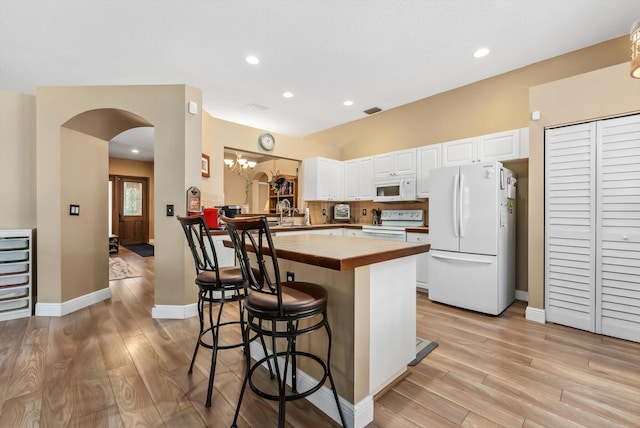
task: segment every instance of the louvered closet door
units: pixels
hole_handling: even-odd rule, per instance
[[[640,341],[640,115],[598,121],[598,213],[599,225],[597,233],[598,244],[597,277],[596,287],[598,296],[596,332],[635,341]]]
[[[596,306],[595,301],[595,214],[596,210],[595,187],[595,137],[596,123],[590,123],[546,130],[545,135],[545,305],[546,317],[548,321],[587,330],[594,331]]]

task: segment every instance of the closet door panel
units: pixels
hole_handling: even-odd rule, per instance
[[[598,211],[599,225],[598,229],[597,292],[598,296],[597,307],[598,319],[596,332],[635,341],[640,341],[640,115],[605,120],[598,122]]]
[[[591,123],[546,130],[545,135],[545,310],[548,321],[591,331],[595,329],[595,176],[595,135],[596,125]]]

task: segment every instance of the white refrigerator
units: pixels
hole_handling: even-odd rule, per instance
[[[497,316],[515,300],[515,200],[516,180],[512,172],[504,167],[499,161],[473,164],[440,168],[431,171],[431,186],[429,202],[429,232],[431,240],[429,274],[429,296],[430,300]]]

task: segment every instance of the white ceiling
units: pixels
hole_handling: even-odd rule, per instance
[[[215,117],[288,136],[301,137],[367,116],[362,111],[375,106],[385,110],[629,33],[631,24],[640,16],[640,1],[636,0],[211,0],[0,0],[0,88],[34,94],[36,86],[158,84],[187,84],[203,90],[203,108]],[[479,46],[491,49],[489,56],[477,60],[471,55]],[[246,55],[257,55],[262,62],[254,67],[245,62]],[[283,98],[284,91],[292,91],[295,97]],[[348,99],[355,103],[348,108],[341,103]]]

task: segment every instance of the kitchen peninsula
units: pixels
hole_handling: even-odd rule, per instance
[[[429,251],[429,245],[311,234],[273,236],[282,277],[286,279],[286,272],[293,272],[297,281],[313,282],[323,285],[329,292],[328,314],[333,336],[331,364],[348,425],[352,427],[364,427],[373,420],[373,396],[405,371],[407,364],[416,357],[416,255]],[[340,420],[330,393],[322,389],[307,399],[336,420]],[[296,345],[300,349],[307,348],[322,355],[326,353],[326,335],[316,334],[300,337]],[[317,376],[312,367],[302,365],[299,380]],[[259,356],[262,350],[258,347],[252,347],[252,355]],[[225,241],[226,247],[232,244]]]

